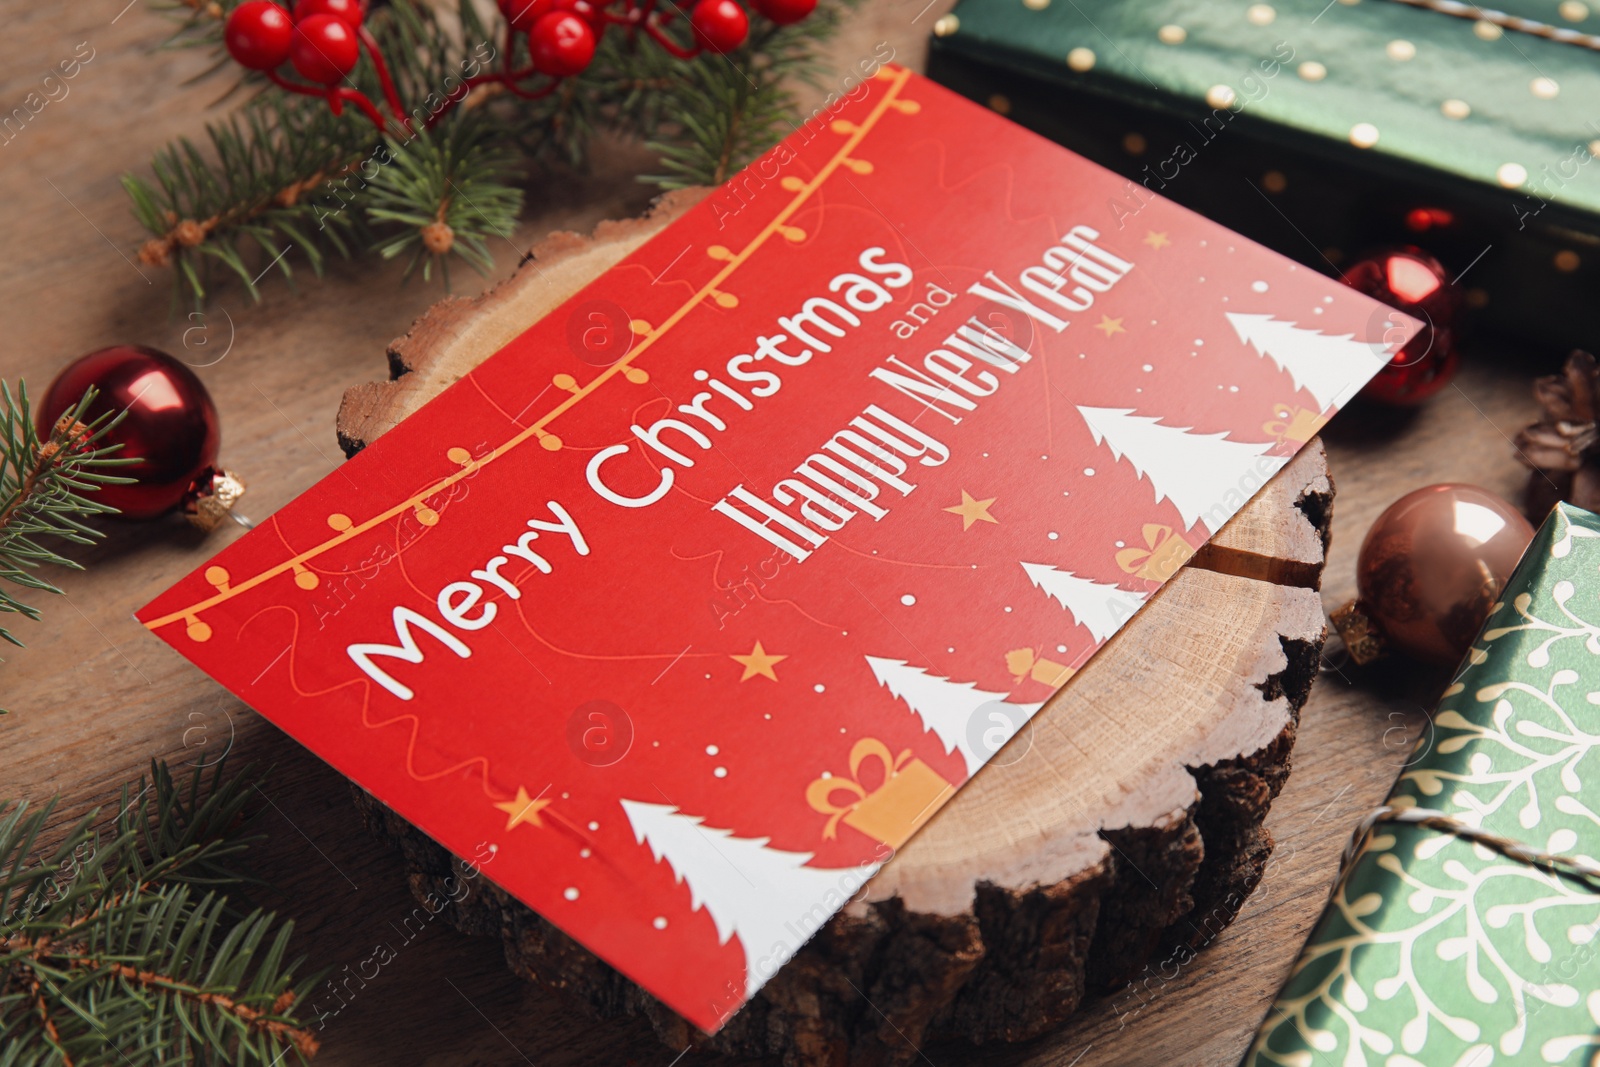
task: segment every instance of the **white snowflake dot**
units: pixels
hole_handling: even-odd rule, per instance
[[[1114,546],[1119,549],[1125,547],[1125,543],[1126,542],[1119,540],[1114,542]]]
[[[662,930],[666,928],[668,924],[666,917],[658,916],[653,919],[652,924],[655,929]]]
[[[714,768],[713,775],[718,778],[725,778],[728,772],[726,768],[721,766]]]
[[[1142,365],[1142,370],[1145,372],[1149,372],[1153,371],[1153,364],[1146,364]]]
[[[1197,346],[1204,346],[1204,340],[1196,338],[1193,343]]]
[[[819,683],[814,686],[814,691],[820,694],[825,692],[825,685]]]
[[[1324,296],[1321,301],[1326,304],[1331,304],[1333,301],[1333,297],[1329,296]]]
[[[1238,385],[1229,386],[1229,392],[1236,393],[1240,391]]]
[[[1067,647],[1063,644],[1058,644],[1056,647],[1056,651],[1059,653],[1067,653]]]
[[[833,774],[829,771],[823,771],[820,776],[821,778],[826,779],[831,779]]]
[[[562,894],[567,901],[576,901],[579,897],[579,890],[575,887],[567,887]]]
[[[1313,314],[1323,314],[1324,310],[1321,306],[1312,308]]]
[[[1095,476],[1095,468],[1084,468],[1084,476]]]
[[[1268,292],[1269,285],[1264,281],[1257,280],[1251,283],[1251,288],[1253,292],[1260,293]]]
[[[1007,613],[1011,613],[1014,609],[1010,606],[1005,606],[1003,610]]]
[[[1048,454],[1041,454],[1041,460],[1048,460],[1049,458]]]
[[[954,646],[947,647],[947,652],[953,654],[956,650]]]
[[[591,832],[600,830],[600,824],[596,821],[592,821],[588,823],[588,828]]]
[[[592,857],[592,852],[589,848],[580,849],[580,858],[586,859]]]
[[[904,606],[913,606],[916,602],[916,597],[909,593],[901,596],[900,601]]]
[[[707,755],[714,756],[718,754],[719,750],[718,746],[714,744],[706,746],[705,751]]]
[[[763,718],[769,721],[772,717],[770,713],[764,713]]]
[[[563,792],[560,796],[564,799],[570,799],[570,792]]]
[[[1059,540],[1059,533],[1055,531],[1050,531],[1047,535],[1048,539],[1053,540]]]

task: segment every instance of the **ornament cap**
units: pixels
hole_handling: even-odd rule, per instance
[[[1330,618],[1345,644],[1353,661],[1360,666],[1364,666],[1388,655],[1388,644],[1378,626],[1367,613],[1361,601],[1353,600],[1342,607],[1332,612]]]
[[[221,468],[212,470],[200,479],[184,503],[184,513],[190,523],[203,531],[210,532],[226,519],[238,519],[232,510],[239,499],[246,491],[246,484],[235,475]]]

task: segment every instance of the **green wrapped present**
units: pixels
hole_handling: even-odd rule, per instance
[[[1509,1063],[1593,1065],[1600,1056],[1600,880],[1594,877],[1600,844],[1600,517],[1562,503],[1541,528],[1436,711],[1432,738],[1425,738],[1385,805],[1402,819],[1430,808],[1444,817],[1425,826],[1381,818],[1364,838],[1245,1059],[1246,1066],[1488,1067]]]
[[[1318,269],[1333,273],[1370,247],[1417,243],[1445,261],[1486,323],[1553,345],[1594,347],[1600,324],[1600,161],[1600,0],[1512,0],[1497,12],[1450,0],[1276,0],[1266,3],[1183,0],[963,0],[935,25],[928,70],[939,81],[1131,178],[1133,196],[1107,210],[1112,228],[1137,225],[1138,186],[1161,193]]]

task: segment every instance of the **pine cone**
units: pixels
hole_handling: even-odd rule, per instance
[[[1526,510],[1536,523],[1561,499],[1590,511],[1600,511],[1600,429],[1595,421],[1600,404],[1600,364],[1588,352],[1574,351],[1568,358],[1562,373],[1535,379],[1533,394],[1543,409],[1543,418],[1520,431],[1515,440],[1519,460],[1532,469],[1525,499]]]

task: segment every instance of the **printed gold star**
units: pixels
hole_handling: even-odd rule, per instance
[[[981,500],[974,499],[964,488],[961,492],[962,499],[961,504],[944,508],[946,512],[961,515],[963,523],[963,533],[976,522],[999,523],[989,512],[989,507],[995,503],[996,498]]]
[[[773,668],[774,665],[788,657],[784,655],[774,655],[766,652],[760,641],[757,640],[751,653],[743,655],[732,654],[731,658],[743,665],[744,669],[740,681],[747,681],[758,674],[774,681],[778,680]]]
[[[1142,242],[1153,249],[1159,249],[1170,245],[1171,243],[1166,232],[1162,231],[1149,231]]]
[[[1102,314],[1101,321],[1093,327],[1103,331],[1108,338],[1116,334],[1127,332],[1123,326],[1123,317],[1113,318]]]
[[[516,797],[512,800],[494,803],[494,807],[508,814],[508,818],[505,829],[508,831],[524,823],[530,823],[536,827],[542,827],[542,821],[539,816],[539,812],[550,805],[553,801],[529,797],[525,789],[519,785]]]

